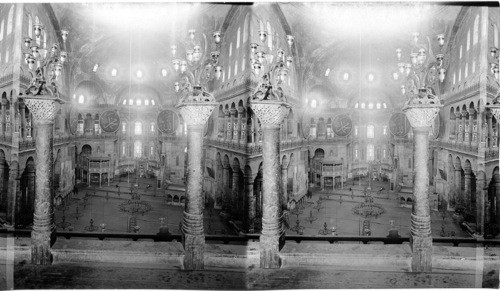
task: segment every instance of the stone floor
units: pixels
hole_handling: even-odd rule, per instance
[[[363,193],[364,186],[371,186],[375,202],[381,205],[385,211],[380,217],[370,219],[371,236],[387,236],[391,220],[401,236],[409,236],[410,218],[411,208],[400,207],[398,195],[384,190],[380,192],[376,191],[381,188],[388,189],[389,183],[361,181],[353,185],[346,182],[344,189],[337,189],[333,191],[322,191],[318,188],[313,189],[313,196],[304,203],[302,213],[297,215],[288,214],[288,224],[290,228],[286,230],[288,234],[297,234],[297,219],[304,235],[320,235],[326,222],[328,229],[335,227],[337,235],[353,236],[361,234],[364,219],[352,213],[352,208],[364,200]],[[144,215],[137,216],[137,222],[141,233],[157,233],[160,225],[160,218],[165,218],[165,222],[171,233],[178,233],[183,211],[182,206],[165,205],[162,190],[147,185],[155,185],[155,179],[136,178],[132,176],[130,179],[124,178],[100,187],[81,187],[77,195],[72,197],[64,211],[64,227],[77,231],[84,231],[89,226],[91,218],[97,231],[101,231],[99,227],[103,222],[106,226],[105,232],[126,232],[129,215],[119,211],[119,205],[129,199],[131,195],[122,193],[129,190],[131,184],[138,183],[141,199],[151,204],[152,210]],[[433,236],[440,236],[444,225],[445,236],[450,236],[453,232],[456,237],[469,236],[462,231],[458,225],[452,221],[450,213],[444,220],[438,212],[432,212],[432,228]],[[213,209],[211,216],[209,211],[205,210],[205,231],[210,234],[231,233],[231,228],[224,224],[217,211]],[[55,220],[60,231],[63,225],[62,221],[63,211],[60,207],[55,213]],[[88,193],[90,197],[86,205],[83,202],[83,197]],[[317,207],[318,198],[322,198],[321,208]],[[79,214],[75,215],[77,207]]]

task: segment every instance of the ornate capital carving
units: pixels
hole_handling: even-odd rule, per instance
[[[55,118],[56,114],[59,109],[59,104],[64,103],[61,99],[50,96],[32,96],[26,97],[20,96],[24,101],[24,102],[34,117],[35,120],[39,122],[53,122]]]
[[[499,117],[500,119],[500,104],[494,103],[488,106],[490,109],[492,113],[497,121],[500,120]]]
[[[290,105],[284,102],[280,101],[274,101],[266,100],[260,101],[252,100],[251,107],[252,109],[263,125],[275,125],[279,126],[283,122],[284,118],[288,115]]]
[[[212,113],[217,104],[216,102],[212,102],[190,103],[185,102],[180,104],[176,106],[179,110],[185,122],[189,125],[205,125],[208,119]]]
[[[410,123],[413,128],[424,127],[428,127],[432,126],[435,118],[439,112],[441,105],[438,106],[435,105],[431,106],[408,107],[403,109]]]

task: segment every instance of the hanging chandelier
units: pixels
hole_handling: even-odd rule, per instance
[[[182,92],[184,95],[181,100],[190,102],[195,101],[199,101],[214,102],[215,100],[212,95],[207,90],[207,83],[212,80],[220,78],[222,71],[222,67],[219,63],[220,49],[220,45],[222,40],[220,31],[217,31],[212,34],[213,40],[209,50],[209,43],[207,39],[207,35],[203,32],[199,33],[194,29],[189,29],[187,36],[181,40],[181,45],[171,45],[172,62],[174,71],[178,73],[178,80],[174,84],[174,88],[175,92]],[[183,54],[181,57],[178,51],[182,49]]]
[[[259,35],[259,39],[264,45],[260,45],[256,43],[251,43],[250,46],[251,51],[250,55],[253,72],[260,82],[253,95],[253,100],[272,100],[285,101],[281,86],[288,78],[289,70],[293,62],[293,57],[287,54],[279,39],[276,51],[273,51],[273,47],[265,45],[268,35],[269,32],[265,30],[262,20],[260,23]],[[294,43],[294,36],[290,35],[286,35],[286,41],[290,51]]]
[[[49,95],[56,98],[59,98],[59,93],[56,81],[62,72],[63,66],[68,57],[68,53],[64,49],[69,32],[63,28],[61,31],[61,35],[63,42],[63,48],[59,48],[59,44],[55,43],[50,46],[47,46],[47,44],[44,40],[49,33],[41,23],[35,23],[33,26],[33,30],[35,37],[35,41],[30,37],[24,37],[24,61],[27,65],[33,77],[30,85],[24,94],[34,96]]]
[[[422,38],[418,32],[413,32],[410,44],[410,50],[405,59],[402,48],[396,48],[397,65],[399,73],[405,80],[405,84],[401,86],[401,93],[411,100],[415,98],[421,102],[425,99],[425,102],[429,101],[432,104],[438,101],[435,91],[434,86],[444,81],[446,74],[444,55],[442,52],[444,46],[445,40],[444,34],[438,34],[435,39],[439,47],[439,53],[433,53],[431,38],[427,36]]]

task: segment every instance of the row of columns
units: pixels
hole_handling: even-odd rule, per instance
[[[220,140],[237,142],[243,144],[261,142],[262,140],[262,131],[261,124],[255,116],[247,116],[244,107],[238,107],[237,109],[233,108],[223,111],[224,116],[219,116],[219,121],[218,136]],[[294,126],[287,121],[281,123],[281,138],[285,140],[296,135]]]

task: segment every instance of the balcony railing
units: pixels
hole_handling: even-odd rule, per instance
[[[156,242],[173,241],[181,241],[181,234],[123,233],[97,232],[84,232],[62,231],[57,231],[56,236],[68,239],[75,238],[95,238],[100,240],[109,239],[129,239],[134,241],[143,240],[151,240]],[[327,242],[331,244],[338,242],[360,242],[364,244],[374,243],[393,244],[409,243],[410,237],[391,238],[387,237],[363,236],[318,236],[296,235],[285,235],[285,241],[295,241],[296,243],[309,242]],[[486,246],[500,246],[500,239],[467,238],[447,237],[432,237],[433,243],[468,246],[476,247],[477,245]],[[221,242],[225,244],[232,242],[236,242],[259,241],[260,234],[221,235],[205,234],[205,241]],[[0,233],[17,237],[31,237],[31,229],[14,229],[0,228]]]

